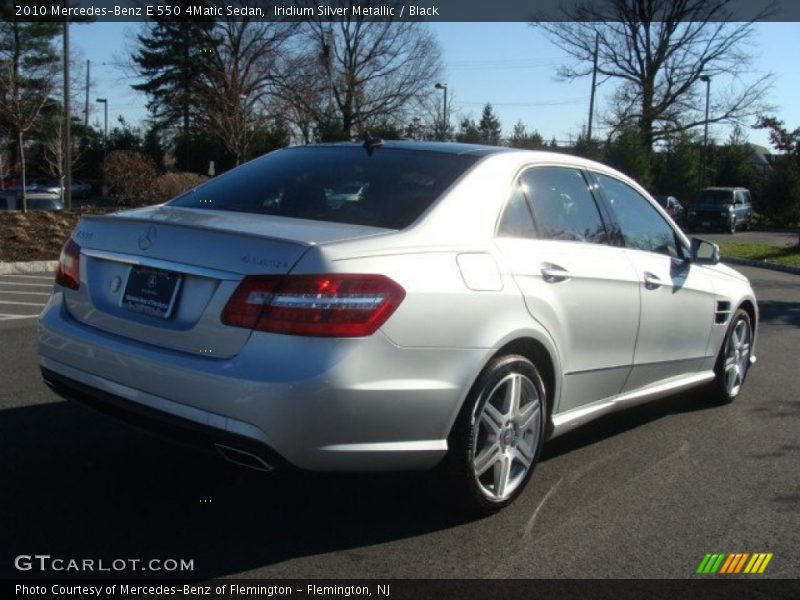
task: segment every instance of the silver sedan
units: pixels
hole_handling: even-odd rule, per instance
[[[521,493],[547,440],[607,413],[702,385],[710,402],[729,402],[739,394],[754,356],[758,308],[747,278],[720,263],[716,245],[687,238],[639,184],[604,165],[560,154],[452,144],[385,142],[372,138],[366,142],[288,148],[263,156],[161,205],[82,219],[63,249],[53,293],[39,320],[39,361],[45,381],[60,394],[177,439],[217,449],[227,460],[264,471],[287,465],[314,470],[387,470],[440,468],[456,498],[477,509],[498,509]],[[360,192],[341,203],[342,189]]]

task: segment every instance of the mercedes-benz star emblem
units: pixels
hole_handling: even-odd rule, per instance
[[[138,243],[140,250],[145,251],[149,249],[156,242],[157,238],[157,231],[155,227],[151,225],[138,239]]]

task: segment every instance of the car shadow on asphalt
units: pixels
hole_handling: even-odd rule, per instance
[[[229,465],[217,457],[156,439],[76,404],[63,401],[0,411],[0,482],[0,524],[5,542],[0,559],[0,577],[21,576],[13,568],[14,555],[44,553],[61,557],[90,558],[180,558],[194,560],[195,572],[174,574],[184,578],[208,578],[234,574],[296,558],[368,546],[451,528],[475,520],[453,508],[436,472],[356,475],[281,472],[265,474]],[[669,414],[708,407],[692,393],[625,411],[599,420],[547,444],[543,461],[645,424]],[[83,573],[54,573],[58,578],[87,576]],[[153,573],[125,573],[125,577],[153,577]],[[100,576],[120,577],[112,572]]]
[[[231,575],[298,557],[372,545],[449,528],[468,521],[434,492],[431,472],[370,475],[332,475],[285,472],[266,474],[228,464],[218,457],[156,439],[73,403],[57,402],[0,411],[0,528],[4,542],[0,555],[0,578],[24,575],[14,570],[13,559],[18,554],[48,554],[61,557],[113,559],[125,557],[194,559],[195,572],[174,575],[193,579]],[[80,573],[61,572],[58,578],[87,576]]]
[[[706,387],[701,387],[636,406],[620,410],[602,417],[550,441],[543,449],[542,460],[552,459],[580,448],[596,444],[608,438],[614,437],[670,415],[716,409],[720,405],[710,398],[711,391]]]

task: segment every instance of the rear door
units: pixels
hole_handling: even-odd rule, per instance
[[[639,297],[637,275],[622,249],[611,244],[611,238],[584,176],[580,170],[561,166],[536,166],[522,172],[501,218],[496,242],[524,296],[530,315],[545,327],[557,343],[565,376],[558,411],[564,411],[619,393],[631,369],[639,314]]]
[[[595,173],[604,198],[615,218],[623,239],[628,257],[636,272],[641,303],[641,315],[634,357],[634,368],[624,390],[631,390],[671,377],[698,371],[703,360],[714,317],[714,296],[710,278],[704,276],[703,269],[684,259],[687,252],[681,238],[645,196],[622,180],[603,174]]]

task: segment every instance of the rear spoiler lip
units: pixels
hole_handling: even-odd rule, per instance
[[[363,239],[369,237],[375,237],[389,233],[395,233],[399,230],[366,226],[362,226],[365,230],[369,230],[369,233],[320,242],[270,235],[265,235],[254,232],[245,232],[238,230],[229,230],[203,225],[182,223],[156,219],[131,216],[127,216],[122,213],[111,213],[102,215],[85,215],[80,221],[107,221],[130,222],[153,225],[160,225],[172,227],[179,227],[185,229],[206,231],[221,234],[228,234],[260,240],[265,240],[298,246],[312,247]],[[262,215],[277,219],[288,219],[292,221],[304,221],[311,223],[337,225],[343,225],[339,223],[290,218],[273,215]]]

